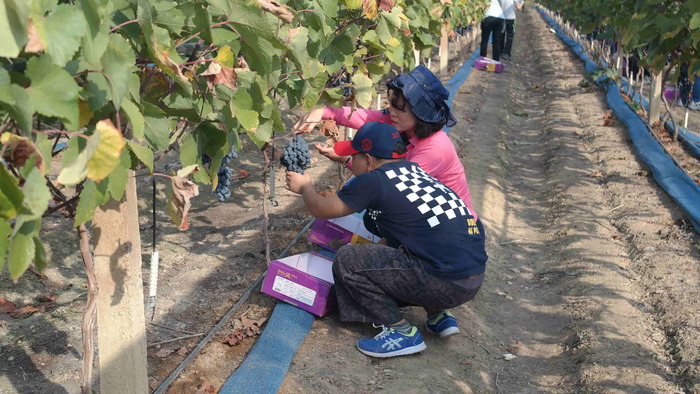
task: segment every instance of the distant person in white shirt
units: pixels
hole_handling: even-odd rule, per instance
[[[503,49],[501,52],[501,57],[505,60],[509,60],[511,57],[511,53],[515,30],[516,11],[522,11],[524,4],[524,0],[502,0],[504,16],[505,16],[505,31],[502,37]]]
[[[504,5],[506,0],[491,0],[490,5],[481,23],[481,28],[482,32],[480,52],[481,56],[487,57],[488,45],[489,37],[492,36],[492,59],[499,62],[502,48],[502,42],[505,26]]]

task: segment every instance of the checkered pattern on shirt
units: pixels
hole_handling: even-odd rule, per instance
[[[414,164],[409,167],[403,167],[399,168],[399,174],[394,170],[389,170],[385,172],[388,178],[394,182],[394,186],[412,203],[416,204],[421,214],[427,216],[427,221],[431,228],[439,224],[443,220],[449,220],[459,217],[471,215],[468,209],[462,200],[450,189],[429,175],[419,167]]]

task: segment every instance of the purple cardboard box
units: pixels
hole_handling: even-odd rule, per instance
[[[311,252],[295,255],[272,261],[269,266],[262,288],[262,292],[289,303],[318,316],[325,316],[335,311],[337,304],[333,287],[332,260],[319,254]]]
[[[316,219],[310,230],[308,240],[322,247],[335,252],[342,246],[348,244],[356,244],[375,243],[379,241],[379,238],[368,231],[364,226],[362,218],[362,213],[356,213],[348,216],[328,220]]]
[[[504,71],[504,63],[488,58],[484,57],[479,57],[474,64],[474,68],[481,70],[484,70],[499,73]]]

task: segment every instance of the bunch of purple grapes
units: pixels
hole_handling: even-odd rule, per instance
[[[219,201],[223,202],[226,199],[231,198],[231,192],[230,188],[231,178],[233,174],[233,170],[229,167],[226,166],[230,161],[238,157],[237,152],[232,149],[231,152],[222,158],[221,165],[217,173],[218,182],[215,193]],[[211,158],[205,154],[202,158],[202,163],[205,165],[211,165]]]
[[[309,152],[309,147],[304,139],[297,135],[289,143],[285,148],[283,155],[280,159],[281,164],[287,168],[287,170],[303,174],[311,160],[311,156]]]

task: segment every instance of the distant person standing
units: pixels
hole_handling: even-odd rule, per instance
[[[502,3],[504,7],[503,9],[505,20],[505,30],[502,36],[503,48],[501,56],[504,60],[508,60],[512,57],[511,53],[515,30],[516,10],[521,11],[524,5],[524,0],[503,0]]]
[[[480,53],[482,57],[487,57],[489,37],[492,36],[492,46],[493,60],[499,61],[501,56],[503,34],[505,27],[504,4],[506,0],[491,0],[490,5],[485,14],[484,18],[481,23],[481,29],[482,31]]]

